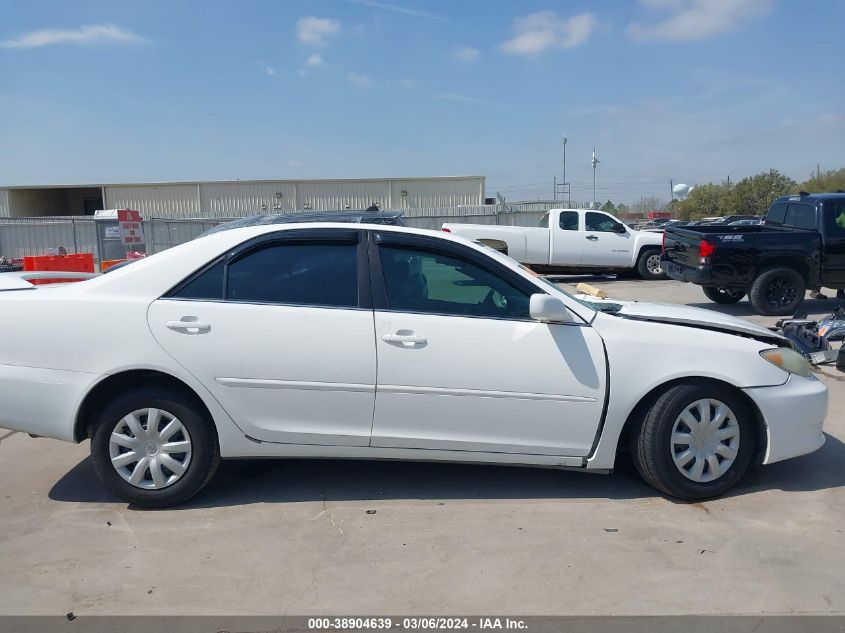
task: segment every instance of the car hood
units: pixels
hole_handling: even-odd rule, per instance
[[[648,303],[633,301],[614,301],[608,300],[603,303],[611,303],[622,307],[613,314],[621,317],[712,330],[749,337],[782,346],[788,344],[788,339],[764,327],[743,319],[711,310],[682,305]]]

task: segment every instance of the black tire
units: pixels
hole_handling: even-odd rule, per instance
[[[637,470],[645,481],[656,489],[676,498],[691,501],[719,496],[735,485],[747,470],[755,453],[757,440],[753,415],[745,401],[731,389],[714,383],[703,382],[698,384],[686,383],[674,386],[658,397],[634,432],[632,440],[633,461]],[[687,407],[701,399],[719,400],[732,410],[739,429],[739,443],[736,456],[725,472],[711,481],[701,482],[693,480],[682,474],[673,457],[674,446],[671,441],[673,428],[676,420]]]
[[[745,291],[740,289],[710,286],[704,286],[702,289],[707,298],[716,303],[723,304],[734,304],[740,301],[745,295]]]
[[[657,249],[644,249],[639,256],[636,265],[636,270],[640,278],[650,280],[660,280],[668,278],[666,272],[661,268],[659,273],[654,273],[649,270],[649,258],[655,256],[660,257],[661,251]]]
[[[750,303],[759,314],[775,316],[793,315],[798,307],[804,300],[806,289],[806,283],[803,276],[793,268],[785,267],[777,267],[764,270],[753,281],[748,293]]]
[[[103,483],[112,493],[131,504],[145,508],[165,508],[183,503],[200,491],[212,478],[220,462],[220,453],[215,429],[211,420],[194,399],[167,385],[148,385],[134,388],[115,397],[100,413],[94,425],[91,437],[91,453],[95,471]],[[191,447],[191,454],[185,472],[174,483],[159,489],[143,489],[135,486],[124,479],[112,464],[110,450],[110,439],[115,426],[128,414],[145,408],[154,408],[167,412],[177,418],[189,435]],[[148,472],[147,479],[151,478],[152,473]]]

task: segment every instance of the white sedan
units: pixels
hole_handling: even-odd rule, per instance
[[[766,464],[814,451],[822,445],[828,393],[785,339],[743,320],[689,307],[581,301],[538,278],[504,255],[458,236],[406,228],[335,224],[291,224],[236,228],[205,236],[94,279],[51,288],[9,279],[0,295],[0,426],[75,443],[90,438],[93,462],[103,483],[118,496],[141,507],[164,507],[184,502],[210,481],[221,458],[255,457],[434,460],[515,464],[611,472],[621,448],[629,448],[641,476],[658,490],[686,500],[717,496],[733,486],[752,463]]]

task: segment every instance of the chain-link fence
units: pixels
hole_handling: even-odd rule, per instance
[[[90,216],[56,216],[58,217],[0,218],[0,258],[15,259],[31,256],[67,253],[93,253],[96,261],[120,259],[126,256],[127,249],[122,243],[117,220],[96,220]],[[545,211],[508,211],[496,204],[476,207],[459,207],[403,210],[405,225],[438,231],[445,222],[519,226],[537,226]],[[152,254],[192,240],[211,228],[229,220],[217,218],[174,219],[158,218],[142,221],[146,243],[143,252]]]

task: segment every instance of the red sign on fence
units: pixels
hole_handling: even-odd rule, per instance
[[[125,209],[118,209],[117,213],[119,224],[122,243],[126,246],[143,244],[145,243],[140,213],[137,211]]]

